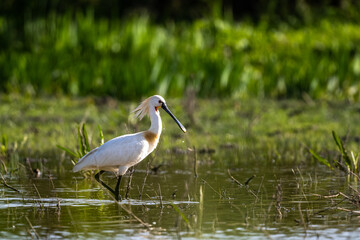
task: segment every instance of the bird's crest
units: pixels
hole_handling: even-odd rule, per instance
[[[148,115],[149,117],[149,102],[151,97],[150,97],[146,99],[134,110],[131,112],[135,113],[135,116],[141,120],[145,115]]]

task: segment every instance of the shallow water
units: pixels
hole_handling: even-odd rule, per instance
[[[31,174],[21,172],[6,175],[7,183],[21,192],[19,193],[3,186],[0,193],[0,238],[32,237],[37,238],[116,238],[131,237],[135,239],[147,238],[164,239],[172,238],[243,239],[281,238],[294,239],[302,238],[315,239],[344,239],[355,238],[360,234],[359,216],[344,210],[356,210],[357,206],[342,196],[326,198],[320,196],[329,196],[341,192],[348,195],[349,185],[345,176],[337,175],[323,167],[305,166],[256,166],[252,163],[238,163],[233,166],[226,166],[215,156],[199,157],[198,178],[194,177],[193,162],[180,155],[177,159],[172,157],[171,163],[161,167],[157,173],[150,171],[147,176],[146,161],[137,166],[133,175],[130,196],[119,203],[115,202],[106,189],[102,189],[92,177],[85,178],[84,175],[71,173],[71,164],[64,164],[60,170],[52,171],[48,169],[57,169],[50,162],[40,166],[44,173],[38,178]],[[129,175],[123,177],[121,194],[124,198]],[[104,180],[110,184],[116,184],[113,174],[104,174]],[[241,186],[232,180],[228,173],[228,168],[232,176],[240,182]],[[146,181],[141,199],[139,196],[146,176]],[[256,175],[246,187],[245,182],[253,175]],[[351,185],[355,184],[352,179]]]

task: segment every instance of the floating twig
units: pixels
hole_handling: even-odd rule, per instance
[[[298,209],[300,216],[301,221],[299,222],[303,225],[305,232],[307,228],[307,223],[305,221],[302,211],[301,207],[301,203],[298,204]]]
[[[256,199],[258,199],[257,195],[250,189],[248,185],[247,185],[250,180],[256,176],[254,175],[248,179],[245,183],[246,188],[248,192],[252,194]],[[232,176],[229,169],[228,168],[228,173],[231,179],[237,184],[241,187],[243,187],[245,186]]]
[[[60,202],[61,204],[62,199],[57,199],[57,205],[56,203],[57,210],[57,212],[60,216],[61,207]]]
[[[256,177],[256,175],[252,175],[244,184],[245,184],[246,187],[252,179]]]
[[[340,195],[349,200],[352,200],[352,198],[341,192],[339,192]]]
[[[264,176],[262,176],[262,179],[257,191],[257,195],[256,193],[257,196],[260,192],[260,190],[263,184],[264,178]]]
[[[202,225],[203,220],[204,204],[204,197],[202,185],[200,185],[199,194],[199,215],[198,213],[199,219],[198,217],[199,221],[198,223],[197,232],[199,232],[200,234]]]
[[[52,175],[48,175],[50,176],[48,177],[50,182],[51,182],[51,184],[54,190],[55,188],[53,180]]]
[[[221,197],[219,198],[225,198],[227,197],[223,195],[219,192],[214,189],[208,182],[203,179],[200,179],[205,183],[216,193]]]
[[[135,171],[134,167],[133,165],[130,169],[130,173],[128,182],[126,190],[125,199],[128,199],[129,193],[131,188],[131,184],[134,171]]]
[[[197,166],[197,154],[195,146],[193,146],[194,156],[194,177],[197,178],[198,177]]]
[[[337,202],[331,206],[330,207],[326,207],[323,209],[313,213],[312,215],[316,215],[329,210],[337,209],[337,208],[336,206],[340,204],[346,200],[346,198],[343,198],[343,199],[338,202]]]
[[[275,206],[278,213],[279,218],[282,219],[281,205],[282,197],[282,191],[281,182],[277,185],[276,189],[276,193],[275,197],[276,202]],[[300,208],[300,205],[299,206]]]
[[[147,178],[149,174],[151,162],[152,162],[152,157],[148,162],[147,167],[146,174],[144,178],[143,185],[142,183],[141,191],[139,195],[139,198],[141,201],[142,197],[142,196],[144,188]]]
[[[335,209],[339,210],[352,213],[353,214],[360,215],[360,211],[352,210],[344,208],[338,207]]]
[[[349,188],[353,190],[355,192],[356,192],[357,195],[360,196],[360,192],[356,189],[354,188],[350,185],[349,184]]]
[[[147,228],[150,228],[152,225],[148,223],[146,223],[143,221],[138,217],[129,209],[126,208],[126,207],[119,203],[119,206],[130,215],[134,218],[141,224]]]
[[[172,199],[175,199],[177,191],[177,189],[175,189],[175,190],[171,195]]]
[[[158,184],[159,190],[160,205],[161,210],[163,207],[162,195],[161,190],[160,184]]]
[[[336,198],[341,195],[339,194],[341,193],[337,193],[337,194],[330,195],[326,195],[314,194],[310,194],[317,197],[327,199]]]
[[[179,207],[174,204],[175,203],[170,203],[173,208],[181,217],[187,225],[187,226],[192,232],[192,228],[189,221],[184,214],[179,208]]]
[[[41,196],[40,193],[37,188],[35,184],[33,182],[33,185],[38,195],[39,199],[41,202],[41,203],[38,204],[43,208],[44,206],[44,204]]]
[[[241,183],[231,175],[230,171],[228,168],[228,173],[231,179],[237,184],[242,187],[244,185]]]
[[[29,224],[37,239],[40,239],[40,237],[37,232],[34,228],[27,216],[25,216],[25,218]]]
[[[6,175],[7,173],[7,168],[5,163],[0,157],[0,160],[2,164],[3,168],[5,172]]]
[[[7,183],[2,174],[0,172],[1,176],[4,186],[10,189],[19,193],[20,193],[20,191],[13,187],[7,184]]]

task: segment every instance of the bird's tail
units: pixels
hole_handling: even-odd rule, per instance
[[[73,168],[72,170],[73,172],[77,172],[81,170],[83,166],[80,165],[82,164],[76,164]]]
[[[72,170],[73,172],[77,172],[81,170],[86,167],[88,167],[94,163],[90,162],[86,160],[90,158],[88,157],[97,151],[96,150],[99,148],[96,148],[94,149],[89,152],[79,160],[73,168]]]

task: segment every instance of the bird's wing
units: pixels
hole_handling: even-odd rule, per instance
[[[81,159],[78,162],[72,171],[78,171],[82,169],[94,169],[113,170],[121,166],[127,166],[129,167],[134,165],[146,157],[148,153],[149,145],[145,139],[143,138],[141,134],[129,134],[131,135],[126,135],[115,138],[107,142],[101,146],[91,151]]]

